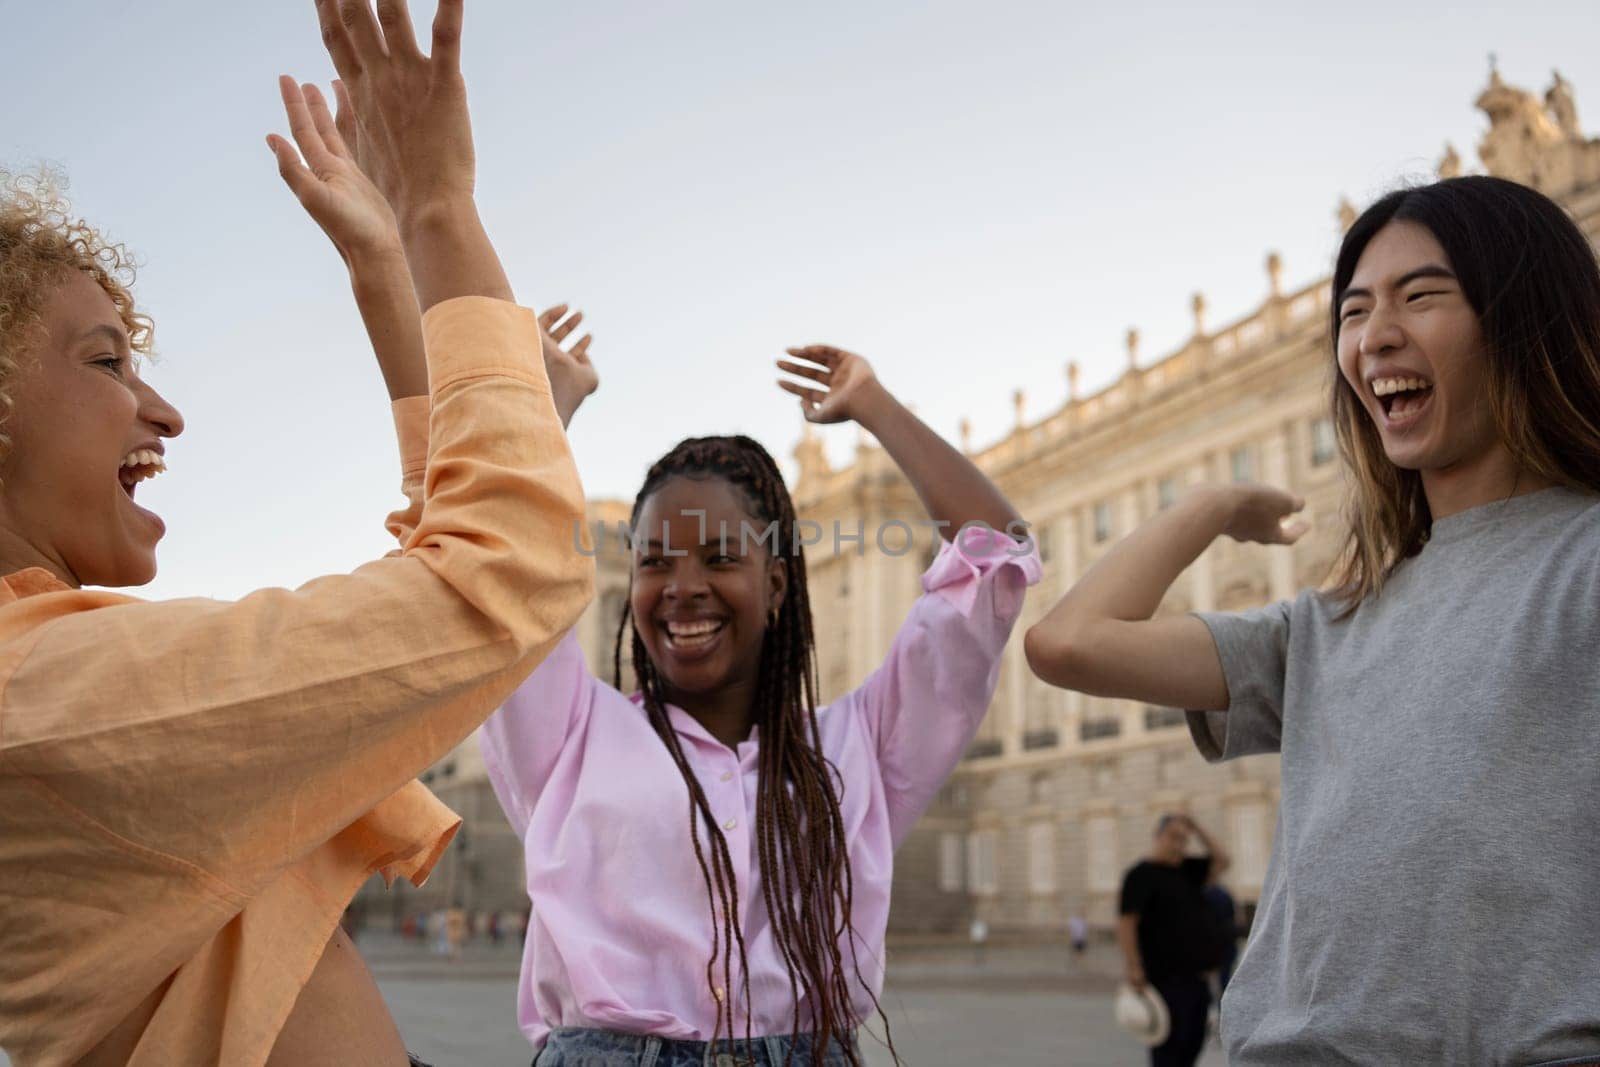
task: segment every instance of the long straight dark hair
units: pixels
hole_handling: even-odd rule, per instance
[[[651,467],[633,505],[630,524],[636,532],[644,502],[673,476],[724,480],[740,493],[762,529],[777,527],[771,550],[787,567],[788,586],[776,619],[764,634],[753,719],[760,732],[756,834],[764,895],[776,944],[786,966],[794,1008],[792,1037],[802,1030],[799,1005],[802,982],[811,1008],[806,1027],[814,1035],[812,1063],[820,1067],[833,1039],[838,1040],[851,1067],[863,1067],[859,1052],[848,1033],[860,1023],[852,1007],[851,976],[865,988],[884,1022],[889,1051],[899,1061],[875,995],[861,978],[852,923],[852,880],[849,845],[833,780],[837,773],[822,752],[816,717],[817,678],[814,637],[805,566],[793,503],[775,461],[759,443],[745,436],[687,438]],[[746,1055],[754,1064],[748,960],[741,928],[733,863],[723,835],[666,714],[663,682],[631,620],[631,599],[625,604],[614,651],[614,681],[621,688],[623,642],[631,635],[632,664],[652,726],[669,751],[686,784],[690,802],[691,839],[706,886],[713,927],[713,943],[706,979],[718,1004],[717,1033],[734,1037],[732,965],[737,951],[746,1007]],[[694,824],[699,822],[710,845],[709,863]],[[851,965],[847,971],[840,947],[841,938],[850,945]],[[718,996],[717,966],[720,960],[725,996]]]
[[[1378,433],[1361,400],[1337,369],[1340,303],[1366,246],[1389,222],[1408,221],[1425,227],[1443,248],[1468,303],[1479,316],[1488,368],[1488,401],[1502,440],[1519,467],[1555,484],[1600,493],[1600,270],[1593,245],[1558,204],[1529,187],[1494,177],[1467,176],[1390,193],[1369,207],[1349,229],[1339,251],[1332,280],[1331,331],[1335,362],[1331,410],[1343,458],[1353,474],[1347,510],[1351,530],[1334,578],[1335,592],[1349,610],[1380,591],[1398,563],[1422,550],[1433,525],[1419,472],[1398,468],[1388,459]]]

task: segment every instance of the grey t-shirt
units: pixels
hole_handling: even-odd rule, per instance
[[[1341,622],[1336,601],[1314,592],[1249,613],[1200,615],[1217,643],[1231,701],[1228,712],[1189,712],[1190,731],[1208,761],[1281,751],[1282,790],[1277,829],[1254,928],[1222,1003],[1223,1036],[1232,1064],[1549,1064],[1600,1052],[1600,497],[1555,488],[1468,510],[1437,522],[1425,550],[1399,566],[1383,591]]]

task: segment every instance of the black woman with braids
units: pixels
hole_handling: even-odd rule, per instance
[[[813,627],[799,525],[777,465],[756,441],[739,436],[686,439],[652,466],[633,506],[633,577],[613,663],[619,687],[625,644],[640,688],[631,698],[591,676],[575,636],[569,635],[485,727],[483,748],[492,783],[524,845],[532,911],[519,990],[519,1020],[543,1067],[590,1063],[655,1065],[726,1064],[862,1065],[856,1030],[877,1012],[894,851],[967,748],[992,697],[1004,645],[1040,564],[1020,518],[988,478],[896,401],[860,356],[816,345],[777,365],[798,379],[781,381],[813,423],[854,421],[875,435],[920,496],[945,540],[884,662],[858,689],[818,709]],[[588,366],[565,360],[551,366],[557,410],[567,420],[595,382]],[[901,550],[908,527],[865,536],[865,550]]]

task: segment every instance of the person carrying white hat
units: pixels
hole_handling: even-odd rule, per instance
[[[1229,855],[1185,814],[1164,814],[1156,824],[1150,854],[1126,872],[1121,892],[1118,937],[1125,961],[1126,983],[1116,1005],[1117,1021],[1151,1047],[1151,1067],[1193,1067],[1203,1047],[1211,995],[1205,972],[1216,967],[1220,944],[1202,891],[1207,879],[1229,867]],[[1187,855],[1191,832],[1200,839],[1205,855],[1192,857]]]

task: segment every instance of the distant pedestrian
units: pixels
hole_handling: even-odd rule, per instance
[[[448,953],[452,959],[460,959],[462,947],[468,931],[467,915],[465,911],[458,907],[452,907],[445,912],[444,920],[446,941]]]
[[[1211,996],[1205,973],[1216,966],[1219,951],[1216,927],[1202,890],[1213,873],[1227,869],[1229,857],[1193,820],[1181,815],[1163,815],[1156,826],[1150,855],[1129,870],[1122,885],[1118,937],[1123,952],[1128,984],[1138,991],[1153,985],[1167,1005],[1171,1025],[1166,1041],[1151,1049],[1151,1067],[1192,1067],[1202,1050]],[[1207,854],[1197,857],[1186,856],[1191,832],[1199,838]]]
[[[446,956],[450,954],[450,944],[448,927],[447,914],[444,909],[436,909],[427,916],[428,929],[432,942],[432,950],[435,955]]]
[[[1079,914],[1075,913],[1069,917],[1068,924],[1072,948],[1075,956],[1082,957],[1086,951],[1088,942],[1088,926],[1086,920]]]
[[[976,960],[981,966],[986,960],[986,943],[988,935],[988,927],[986,921],[976,916],[972,921],[969,930],[969,937],[976,951]]]

